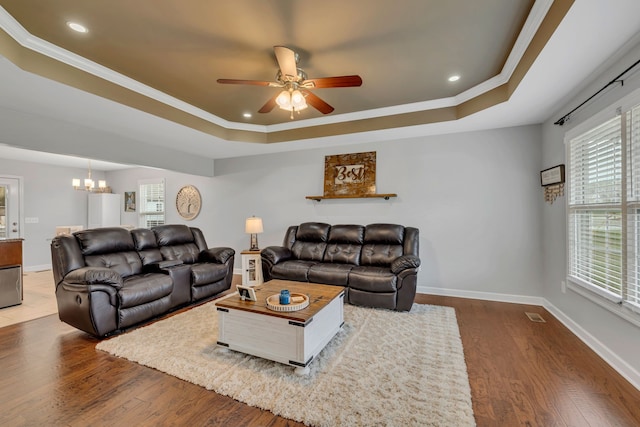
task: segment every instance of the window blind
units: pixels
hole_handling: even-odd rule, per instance
[[[626,118],[627,126],[627,195],[627,232],[626,236],[627,244],[627,257],[626,282],[623,290],[624,298],[624,304],[636,311],[640,311],[640,106],[636,106],[629,111]]]
[[[596,294],[602,296],[640,314],[640,104],[623,111],[616,117],[607,120],[568,141],[569,164],[568,169],[568,277],[571,281],[591,290]]]
[[[621,122],[620,117],[616,117],[570,140],[569,191],[569,217],[568,228],[569,250],[569,275],[590,286],[594,286],[607,293],[613,299],[620,299],[622,287],[622,254],[621,199],[622,165]]]
[[[140,227],[147,228],[165,224],[165,190],[164,179],[157,180],[143,180],[139,181],[139,190],[140,218],[139,223]]]

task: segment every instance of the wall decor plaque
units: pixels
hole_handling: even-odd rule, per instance
[[[565,165],[561,164],[551,168],[546,169],[540,172],[541,185],[545,186],[557,184],[561,184],[565,182]]]
[[[181,188],[178,192],[176,198],[176,209],[181,217],[187,220],[191,220],[197,217],[201,208],[201,196],[197,188],[191,185],[188,185]]]
[[[360,197],[376,194],[376,151],[368,152],[325,156],[324,187],[324,196],[343,196]]]

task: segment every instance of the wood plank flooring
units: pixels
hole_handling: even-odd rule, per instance
[[[299,423],[275,416],[269,412],[254,408],[159,372],[95,350],[97,340],[60,322],[55,314],[26,322],[0,328],[0,426],[111,426],[115,425],[146,426],[303,426]],[[640,393],[541,307],[455,298],[418,295],[415,302],[451,306],[456,309],[469,373],[474,412],[478,426],[640,426]],[[547,323],[536,323],[529,320],[524,312],[538,312]]]

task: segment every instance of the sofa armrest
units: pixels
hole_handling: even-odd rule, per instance
[[[261,252],[261,257],[273,266],[281,262],[291,259],[292,255],[290,249],[280,246],[270,246],[265,248]]]
[[[414,268],[418,268],[421,264],[420,260],[417,256],[411,255],[404,255],[395,259],[392,263],[390,268],[393,273],[397,274],[404,270]]]
[[[118,290],[111,285],[99,284],[91,284],[87,285],[70,283],[63,281],[60,286],[66,291],[70,292],[90,294],[96,292],[105,292],[109,297],[109,301],[112,306],[116,306],[118,300],[117,296]]]
[[[82,285],[86,286],[95,285],[107,285],[119,290],[122,287],[123,283],[122,277],[114,270],[104,267],[83,267],[69,272],[64,278],[65,283],[73,285]]]
[[[84,267],[69,272],[64,278],[60,286],[67,291],[85,293],[89,294],[95,292],[104,292],[109,295],[110,304],[114,307],[117,303],[117,291],[123,287],[122,277],[115,271],[105,267]]]
[[[214,248],[210,248],[201,252],[199,256],[199,261],[204,262],[213,262],[221,264],[224,264],[231,258],[235,255],[235,250],[231,248],[225,247],[218,247]]]

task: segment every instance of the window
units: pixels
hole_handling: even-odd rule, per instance
[[[143,180],[139,181],[139,210],[140,214],[139,221],[139,227],[148,228],[165,224],[165,188],[164,179],[156,179],[154,180]]]
[[[589,290],[594,294],[640,314],[640,108],[638,104],[625,109],[619,108],[616,116],[600,120],[582,133],[568,138],[568,228],[567,232],[568,246],[568,277],[569,281]]]

